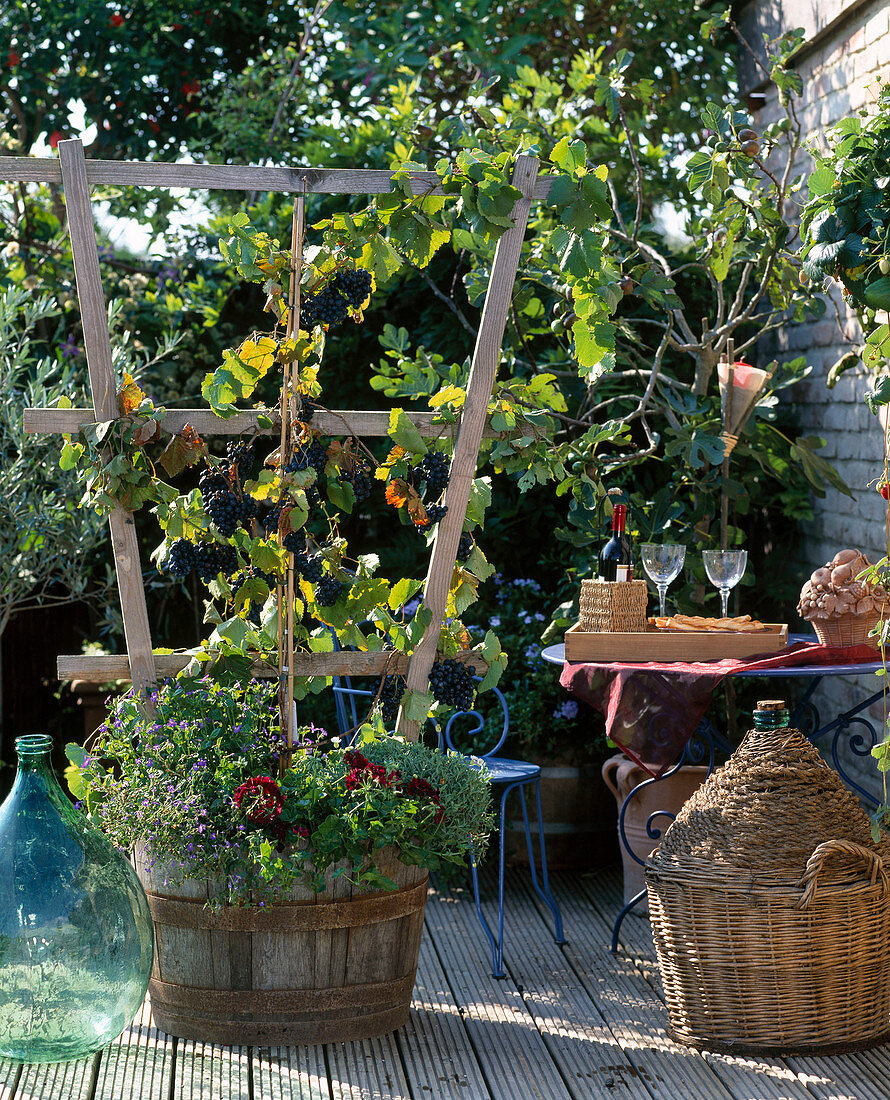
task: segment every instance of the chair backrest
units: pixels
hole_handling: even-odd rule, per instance
[[[443,738],[447,748],[467,754],[467,748],[454,742],[457,735],[462,740],[476,740],[484,735],[494,739],[494,744],[485,751],[479,751],[475,744],[471,751],[471,755],[486,759],[495,755],[503,745],[509,733],[509,710],[506,698],[498,687],[493,687],[488,690],[483,698],[492,703],[488,714],[484,714],[479,710],[457,711],[450,715],[444,727]],[[477,682],[481,682],[481,677],[474,677]],[[493,704],[495,699],[498,705]]]
[[[479,710],[457,711],[450,715],[443,729],[436,725],[436,732],[440,747],[484,759],[494,756],[503,745],[509,733],[509,708],[506,698],[499,688],[493,686],[484,697],[492,702],[488,715]],[[345,735],[357,727],[364,715],[360,713],[358,699],[372,699],[376,694],[376,690],[361,689],[353,686],[349,677],[334,677],[333,687],[338,726],[341,735]],[[467,742],[474,741],[484,736],[495,741],[486,751],[479,751],[475,744],[470,748]],[[474,677],[478,683],[482,677]]]

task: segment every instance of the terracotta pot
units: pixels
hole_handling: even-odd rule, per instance
[[[652,778],[646,770],[623,754],[619,753],[605,761],[602,767],[603,780],[615,798],[619,810],[618,833],[623,866],[623,895],[625,905],[645,887],[644,868],[643,863],[659,843],[660,837],[687,800],[708,776],[708,766],[686,765],[657,782],[651,782],[627,802],[623,822],[624,837],[626,844],[622,842],[620,810],[631,791]],[[646,903],[641,900],[636,909],[645,912]],[[648,828],[659,831],[659,837],[652,838]]]

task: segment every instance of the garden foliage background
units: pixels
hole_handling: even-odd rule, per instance
[[[209,7],[200,0],[143,5],[137,10],[91,0],[64,5],[16,0],[0,33],[0,109],[4,155],[48,155],[62,137],[82,136],[90,157],[357,167],[431,166],[470,148],[497,155],[527,149],[597,193],[598,217],[581,221],[571,194],[533,213],[508,325],[500,388],[493,397],[494,424],[555,431],[548,459],[495,443],[481,456],[493,497],[480,545],[497,571],[466,618],[482,630],[495,619],[511,661],[503,681],[524,750],[604,749],[539,657],[542,636],[557,639],[608,523],[608,493],[628,498],[635,541],[664,537],[698,547],[718,542],[720,491],[730,498],[728,538],[752,551],[740,600],[743,610],[793,622],[799,580],[792,561],[797,524],[811,516],[813,494],[843,483],[819,456],[820,440],[800,437],[775,394],[762,403],[725,476],[713,355],[720,303],[758,297],[735,331],[736,347],[750,345],[772,319],[820,308],[812,291],[798,283],[793,231],[750,197],[761,176],[736,139],[747,118],[735,98],[736,37],[720,18],[721,6],[680,1],[650,9],[625,0],[599,5],[456,2],[451,4],[320,0],[313,6],[258,0]],[[197,209],[181,197],[108,187],[102,192],[103,270],[119,361],[159,405],[196,405],[204,373],[217,367],[221,351],[261,323],[262,293],[220,262],[217,243],[229,216],[241,208],[285,242],[291,205],[277,196],[212,193]],[[53,465],[57,442],[24,438],[17,418],[0,419],[0,621],[5,669],[3,758],[17,733],[78,722],[64,691],[57,707],[52,664],[65,643],[124,647],[100,528],[78,504],[80,487]],[[362,326],[337,330],[326,345],[325,400],[330,407],[382,408],[456,397],[465,382],[493,240],[480,229],[452,229],[453,208],[444,206],[441,238],[400,232],[407,262],[372,257],[377,287]],[[16,382],[13,405],[50,403],[61,386],[77,405],[85,371],[61,190],[9,185],[1,189],[2,387]],[[190,647],[203,635],[201,592],[161,576],[148,562],[159,535],[152,517],[139,515],[150,610],[157,644]],[[398,576],[421,576],[428,546],[409,526],[394,539],[382,499],[353,516],[346,534],[355,550],[376,552]],[[76,612],[27,632],[32,603],[78,599]],[[673,592],[685,609],[717,602],[693,568]],[[137,221],[149,244],[144,250],[108,235],[119,216]],[[349,212],[342,200],[314,197],[309,222]],[[22,660],[22,637],[46,637],[40,670]],[[808,372],[801,358],[776,374],[777,387],[793,385]],[[778,129],[762,150],[786,155],[791,144]],[[689,158],[705,149],[705,171],[690,179]]]

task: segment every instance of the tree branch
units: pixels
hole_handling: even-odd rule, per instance
[[[420,274],[434,295],[454,313],[462,327],[476,339],[477,331],[468,320],[453,300],[436,286],[426,270],[415,265],[409,261],[409,265]]]

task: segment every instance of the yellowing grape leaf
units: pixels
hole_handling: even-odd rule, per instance
[[[121,416],[127,416],[140,406],[146,395],[129,373],[125,373],[123,383],[117,395],[119,412]]]
[[[405,480],[401,478],[395,478],[386,488],[385,497],[387,503],[397,508],[402,508],[407,504],[410,491],[410,488]]]
[[[409,494],[407,504],[408,513],[416,527],[424,527],[428,525],[429,521],[425,507],[418,493],[413,488],[409,486],[408,491]]]
[[[449,384],[441,389],[439,392],[429,399],[428,403],[431,408],[437,408],[447,403],[452,405],[457,408],[462,407],[466,397],[466,391],[459,387]]]
[[[274,362],[277,351],[277,344],[272,338],[265,336],[256,341],[249,339],[244,341],[236,353],[239,360],[246,366],[256,373],[258,380],[266,374]]]

